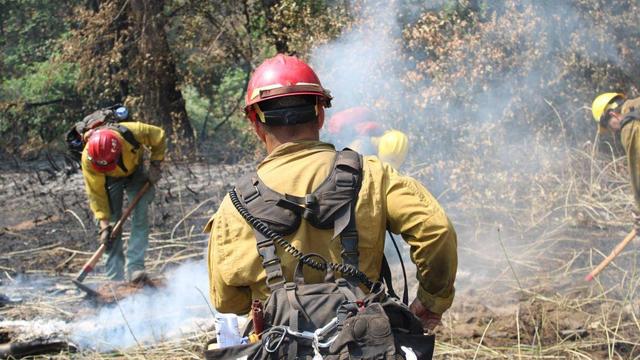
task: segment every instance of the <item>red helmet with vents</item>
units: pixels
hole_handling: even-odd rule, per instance
[[[257,104],[263,101],[286,96],[301,95],[314,95],[318,97],[319,103],[325,107],[330,107],[330,102],[332,98],[329,91],[322,86],[318,77],[311,67],[303,61],[293,56],[279,54],[274,57],[266,60],[254,71],[249,82],[245,99],[245,111],[251,120],[256,118],[255,110],[252,105]]]
[[[87,156],[95,170],[99,172],[108,172],[114,170],[116,167],[122,151],[122,145],[120,139],[114,131],[107,129],[98,129],[91,134],[87,144]]]

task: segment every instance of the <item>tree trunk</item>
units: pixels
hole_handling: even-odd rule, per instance
[[[186,112],[185,102],[180,91],[177,87],[177,80],[176,67],[169,47],[165,30],[166,19],[163,13],[164,0],[131,0],[131,12],[138,53],[135,60],[135,66],[138,74],[139,92],[140,98],[136,101],[138,116],[144,122],[159,124],[164,128],[170,147],[179,157],[188,155],[193,149],[194,141],[194,134]]]

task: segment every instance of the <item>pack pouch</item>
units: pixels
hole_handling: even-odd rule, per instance
[[[381,284],[376,285],[375,290],[366,296],[359,288],[355,288],[343,279],[336,279],[330,270],[326,272],[325,282],[316,284],[305,284],[302,274],[303,263],[301,259],[295,271],[294,281],[273,292],[267,300],[264,307],[264,316],[267,326],[259,341],[255,343],[205,351],[205,358],[210,360],[225,359],[316,359],[320,356],[325,359],[431,359],[434,346],[434,335],[423,335],[421,322],[404,304],[386,295],[385,287]],[[245,336],[253,332],[253,322],[249,321],[244,331]]]

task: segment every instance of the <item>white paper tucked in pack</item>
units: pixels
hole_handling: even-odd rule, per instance
[[[231,346],[239,345],[242,343],[242,339],[240,335],[238,324],[238,316],[234,314],[226,314],[218,313],[215,315],[216,323],[216,330],[217,342],[220,348]]]

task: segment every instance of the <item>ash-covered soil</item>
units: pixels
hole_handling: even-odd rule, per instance
[[[79,271],[80,267],[97,248],[97,227],[87,203],[82,175],[61,158],[24,163],[11,162],[0,165],[3,170],[0,176],[0,201],[2,212],[0,219],[0,274],[5,278],[18,274],[51,273],[62,274]],[[226,192],[232,188],[234,182],[245,170],[246,166],[234,166],[184,163],[166,164],[163,178],[157,186],[155,198],[150,209],[151,234],[149,260],[160,257],[167,258],[176,253],[184,255],[185,246],[201,248],[206,248],[206,238],[202,233],[202,229]],[[129,228],[127,224],[124,231],[125,239]]]
[[[167,163],[163,178],[157,186],[155,198],[150,209],[151,236],[146,262],[148,273],[163,285],[157,289],[147,286],[140,290],[125,284],[105,282],[101,265],[83,282],[100,293],[99,298],[88,298],[70,282],[98,247],[97,228],[88,206],[81,173],[61,158],[21,163],[0,163],[0,202],[2,209],[0,224],[0,343],[40,341],[70,341],[80,348],[81,357],[100,357],[98,350],[112,353],[114,348],[137,348],[137,340],[142,345],[166,341],[166,337],[195,337],[193,347],[200,353],[207,339],[212,337],[212,317],[206,298],[208,292],[204,259],[208,236],[201,231],[223,197],[248,166],[235,166],[182,163]],[[165,276],[180,276],[180,280],[164,285]],[[127,222],[123,235],[126,241],[130,227]],[[187,352],[194,353],[190,346],[183,345]],[[130,338],[129,328],[138,339]],[[0,359],[4,351],[0,345]]]
[[[507,222],[493,221],[467,213],[464,204],[444,203],[456,227],[459,237],[459,266],[455,304],[443,317],[443,325],[438,330],[437,357],[450,359],[485,358],[635,358],[640,356],[640,301],[638,296],[637,245],[633,244],[594,282],[586,283],[582,278],[624,237],[626,229],[618,227],[603,228],[562,218],[539,221],[536,227],[519,227]],[[61,159],[45,160],[36,162],[0,164],[0,202],[2,209],[0,220],[0,292],[16,302],[6,302],[0,309],[0,321],[27,321],[25,325],[49,319],[66,324],[83,315],[95,313],[105,304],[90,303],[66,280],[74,276],[97,247],[97,232],[87,204],[81,174],[72,171]],[[208,237],[200,231],[237,178],[250,169],[252,165],[211,165],[204,163],[174,163],[167,166],[164,178],[159,184],[151,211],[152,231],[147,263],[152,274],[159,276],[185,262],[203,259]],[[184,339],[165,339],[153,345],[133,346],[113,356],[142,358],[198,358],[211,329],[203,328],[201,335]],[[399,239],[409,276],[410,295],[416,294],[415,269],[408,259],[407,247]],[[99,268],[86,282],[95,288],[104,279]],[[396,288],[402,291],[400,271],[394,271]],[[98,352],[83,352],[83,357],[103,358]],[[390,257],[394,258],[392,247],[387,248]]]

